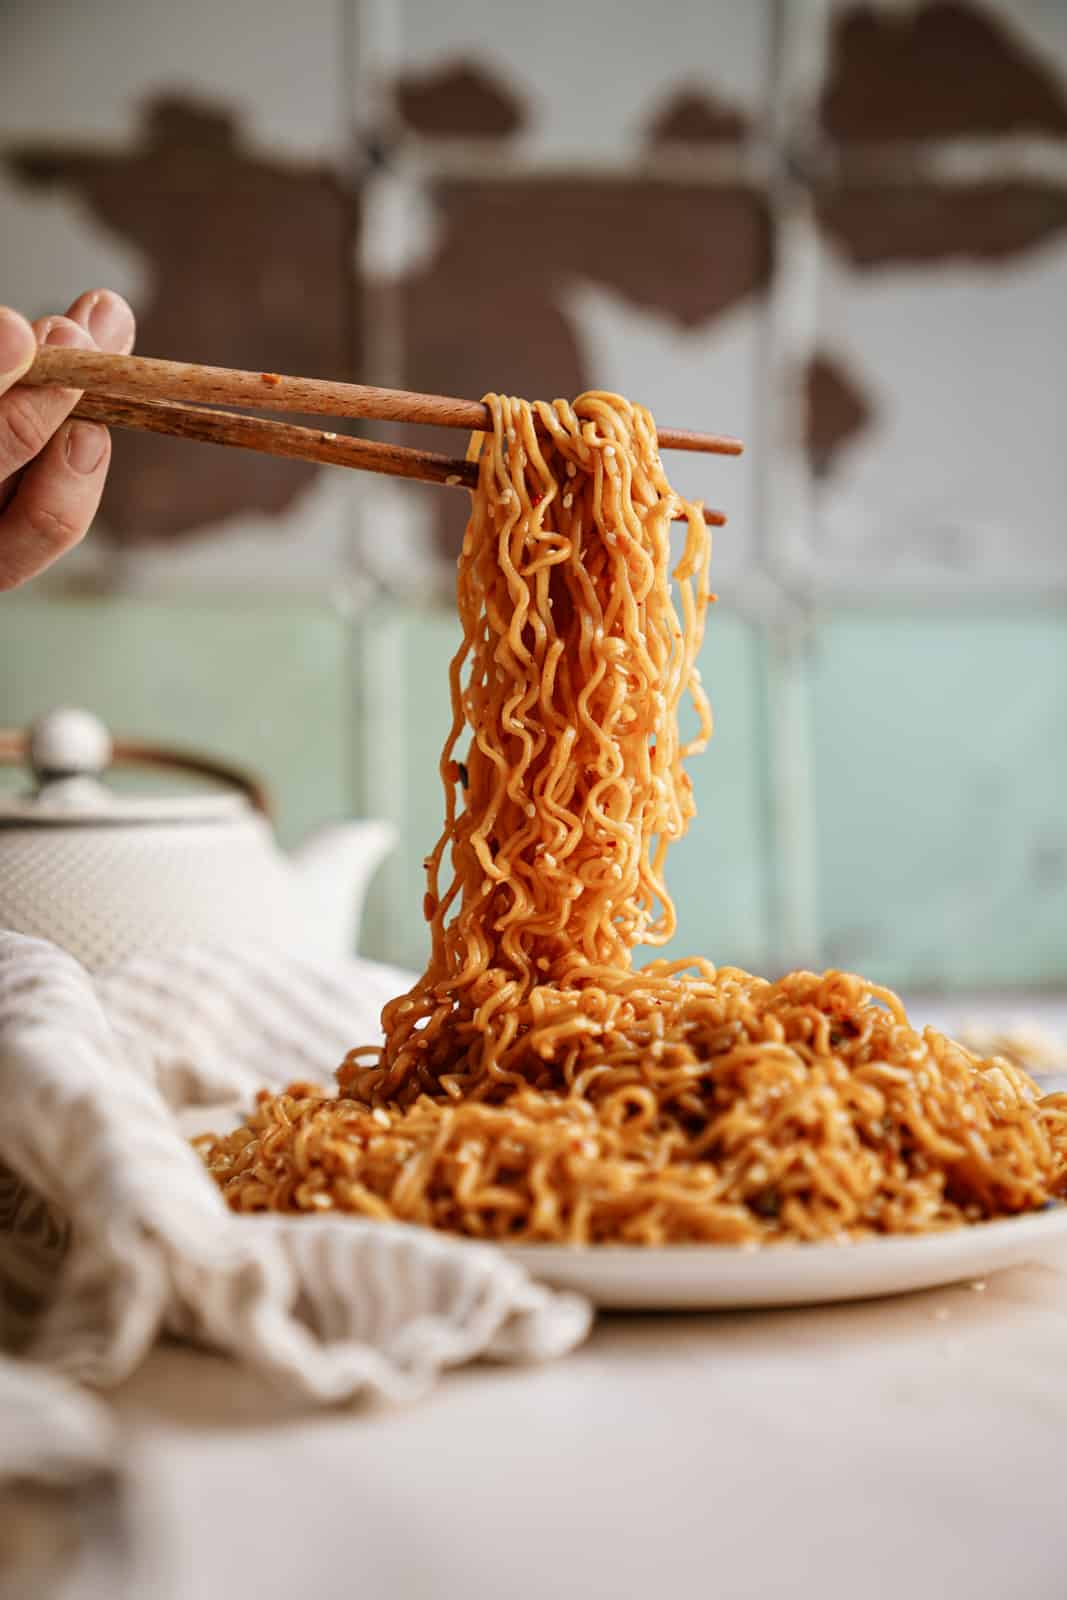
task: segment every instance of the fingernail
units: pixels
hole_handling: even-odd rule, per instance
[[[32,360],[35,348],[32,331],[24,319],[14,312],[2,307],[0,311],[0,377],[25,370]]]
[[[63,347],[89,347],[92,342],[90,335],[76,323],[63,318],[56,318],[42,325],[39,336],[39,344]]]
[[[117,353],[126,353],[132,346],[134,335],[133,317],[129,309],[123,301],[109,291],[101,291],[90,309],[88,321],[89,330],[96,344],[102,349]]]
[[[106,430],[102,426],[92,423],[76,422],[68,426],[66,444],[66,458],[73,470],[82,475],[89,475],[98,467],[105,453],[108,437]]]

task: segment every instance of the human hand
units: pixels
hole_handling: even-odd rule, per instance
[[[135,317],[125,301],[110,290],[96,290],[81,295],[63,316],[47,316],[32,325],[14,310],[0,306],[0,590],[12,590],[45,569],[83,537],[99,505],[110,458],[111,443],[107,429],[96,423],[68,419],[81,391],[56,387],[29,388],[18,383],[34,360],[38,345],[47,344],[129,354],[135,339]]]

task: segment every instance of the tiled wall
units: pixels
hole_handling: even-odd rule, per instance
[[[681,924],[676,948],[761,967],[837,962],[913,987],[1067,985],[1067,545],[1061,525],[1067,478],[1067,8],[1060,1],[850,5],[841,0],[668,0],[650,9],[601,0],[505,8],[491,0],[260,0],[172,10],[157,0],[11,0],[0,21],[0,296],[34,313],[57,308],[90,282],[109,282],[134,298],[146,352],[475,394],[491,387],[551,395],[591,384],[632,392],[666,421],[740,431],[750,443],[742,462],[676,459],[678,485],[728,509],[703,672],[716,704],[717,737],[694,773],[701,816],[673,861]],[[462,497],[161,441],[124,438],[95,537],[49,579],[0,603],[0,721],[60,698],[89,700],[129,730],[203,743],[262,767],[280,789],[285,834],[346,807],[397,816],[405,842],[379,884],[367,936],[370,948],[415,965],[423,953],[419,861],[440,819],[434,764],[445,720],[444,664],[456,636],[447,597]]]

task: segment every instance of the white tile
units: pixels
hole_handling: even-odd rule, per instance
[[[1067,474],[1062,432],[1067,411],[1064,312],[1067,301],[1067,247],[1054,241],[999,267],[953,263],[937,269],[891,268],[856,273],[828,264],[822,287],[823,324],[828,342],[871,398],[877,414],[866,430],[845,447],[819,494],[813,571],[826,583],[878,590],[891,586],[950,591],[961,588],[1067,586],[1067,549],[1063,521]]]
[[[237,515],[197,533],[151,544],[118,546],[109,539],[105,519],[100,517],[80,544],[32,582],[33,593],[52,596],[110,591],[150,599],[210,597],[253,600],[281,596],[298,601],[327,599],[345,610],[358,611],[369,597],[370,561],[364,562],[358,534],[363,478],[339,469],[323,469],[284,516]],[[379,519],[375,533],[386,550],[398,543],[393,521]],[[187,447],[175,440],[175,450]]]
[[[322,468],[284,516],[274,517],[246,513],[213,525],[202,534],[123,549],[112,562],[112,579],[126,591],[150,596],[175,593],[284,594],[293,598],[332,596],[342,602],[358,580],[354,570],[356,499],[362,489],[352,481],[357,475],[339,468]],[[186,448],[176,440],[175,449]]]
[[[1011,0],[1010,5],[1002,1],[995,9],[1005,27],[1014,32],[1025,45],[1041,53],[1046,59],[1046,63],[1055,65],[1067,91],[1067,9],[1062,0]]]
[[[455,603],[456,561],[443,558],[437,546],[435,519],[439,490],[425,484],[411,483],[396,478],[367,474],[361,482],[358,524],[353,539],[353,558],[369,586],[404,603],[416,605],[438,601],[449,607]]]
[[[418,75],[452,62],[475,61],[512,88],[527,106],[529,126],[522,138],[522,151],[545,157],[575,156],[613,161],[642,143],[645,128],[665,101],[682,89],[704,91],[752,114],[763,106],[769,56],[770,7],[761,0],[661,0],[657,6],[634,5],[625,0],[544,0],[539,6],[501,6],[497,0],[400,0],[400,21],[394,32],[395,59],[385,68]]]
[[[221,5],[198,0],[178,6],[162,0],[7,0],[2,17],[3,48],[0,57],[0,141],[72,138],[125,139],[135,131],[142,102],[161,91],[187,94],[232,108],[256,145],[303,156],[337,151],[346,121],[342,40],[342,0],[301,0],[298,6],[278,0],[227,0]]]
[[[78,201],[62,189],[31,189],[9,177],[0,162],[0,239],[3,243],[1,298],[31,318],[64,310],[84,289],[107,286],[135,301],[143,297],[148,281],[141,254],[98,224]]]
[[[757,351],[762,313],[759,303],[747,302],[701,327],[685,329],[661,313],[640,309],[606,288],[586,283],[568,292],[565,301],[578,329],[586,369],[594,386],[625,394],[647,406],[662,425],[736,434],[748,440],[749,449],[740,460],[675,452],[664,457],[668,475],[679,491],[726,511],[730,523],[715,534],[713,571],[717,588],[725,575],[736,575],[754,562],[756,539],[756,395]]]
[[[356,265],[362,276],[372,280],[389,280],[425,270],[439,245],[441,231],[438,216],[424,187],[411,171],[375,173],[366,180],[361,191],[362,225]]]

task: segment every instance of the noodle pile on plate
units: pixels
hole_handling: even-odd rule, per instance
[[[384,1046],[353,1049],[337,1073],[338,1095],[299,1083],[280,1095],[263,1094],[247,1123],[231,1134],[197,1140],[209,1169],[235,1210],[346,1211],[508,1241],[659,1244],[695,1241],[745,1245],[941,1228],[1046,1206],[1067,1183],[1067,1097],[1038,1102],[1032,1082],[1007,1060],[980,1058],[932,1030],[913,1031],[896,996],[845,973],[793,973],[776,984],[702,961],[631,965],[636,944],[661,945],[674,933],[674,911],[662,877],[666,851],[694,813],[685,759],[706,745],[712,722],[696,665],[707,604],[710,540],[701,507],[675,495],[663,473],[650,414],[612,394],[590,393],[568,406],[489,397],[494,430],[471,441],[480,472],[457,574],[463,641],[450,669],[453,720],[440,763],[446,806],[445,830],[425,864],[432,949],[426,973],[383,1011]],[[678,710],[687,692],[695,709],[696,734],[681,741]],[[672,590],[670,527],[677,519],[687,526]]]

